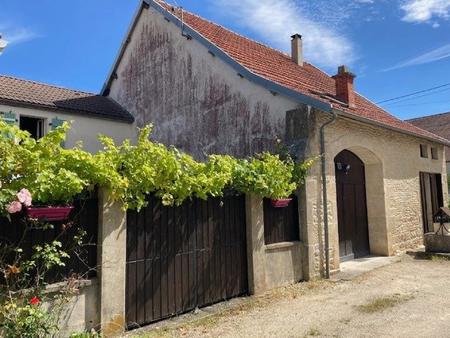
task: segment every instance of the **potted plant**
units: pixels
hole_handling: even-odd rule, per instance
[[[26,213],[29,218],[34,219],[49,221],[58,221],[67,220],[70,214],[74,207],[75,206],[55,206],[33,207],[26,207]]]
[[[277,199],[271,199],[271,205],[275,208],[283,208],[288,206],[292,200],[292,198],[281,198]]]

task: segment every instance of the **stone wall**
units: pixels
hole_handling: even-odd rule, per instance
[[[404,134],[338,117],[337,122],[326,128],[326,171],[328,195],[328,217],[330,226],[331,266],[334,270],[339,268],[339,246],[337,216],[336,187],[334,161],[335,156],[345,149],[352,151],[364,162],[366,171],[366,193],[367,201],[370,245],[372,254],[391,255],[423,245],[423,233],[419,172],[442,173],[442,180],[444,195],[444,204],[447,205],[446,172],[443,146]],[[305,195],[304,220],[308,225],[310,251],[313,255],[314,269],[323,269],[323,229],[320,166],[319,160],[312,169],[305,186]],[[317,133],[312,133],[306,151],[309,156],[315,156],[320,153],[319,127],[332,116],[315,112],[317,116]],[[420,158],[420,143],[438,148],[439,159]]]

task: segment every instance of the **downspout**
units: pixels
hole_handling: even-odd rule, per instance
[[[330,279],[330,268],[329,245],[329,231],[328,216],[327,193],[326,171],[325,144],[325,137],[324,132],[326,127],[336,122],[337,115],[333,108],[330,113],[332,114],[332,118],[321,126],[320,131],[321,170],[322,182],[322,190],[323,212],[324,226],[325,248],[325,256],[326,270],[325,275],[326,279]]]

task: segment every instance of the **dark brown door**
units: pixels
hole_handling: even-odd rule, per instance
[[[139,212],[129,211],[127,217],[127,258],[126,315],[128,328],[144,325],[152,322],[247,293],[248,288],[247,277],[246,230],[245,217],[245,200],[243,196],[232,197],[211,198],[206,201],[195,199],[177,207],[163,207],[159,198],[149,197],[149,206]]]
[[[423,224],[424,233],[432,232],[434,231],[433,222],[433,217],[436,212],[443,206],[443,195],[442,191],[441,174],[436,174],[420,172],[420,176],[421,194],[422,214]]]
[[[363,162],[354,154],[350,151],[344,150],[336,156],[335,161],[336,185],[338,213],[339,243],[341,261],[366,256],[370,253],[369,243],[366,198],[365,173]]]

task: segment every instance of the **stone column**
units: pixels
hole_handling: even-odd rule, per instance
[[[98,273],[100,285],[100,310],[101,326],[102,332],[105,337],[112,337],[117,336],[124,332],[125,328],[125,293],[126,271],[126,212],[122,210],[122,204],[119,202],[112,202],[108,191],[102,189],[99,193],[99,223],[98,246],[98,261],[99,269]]]
[[[249,294],[256,294],[261,293],[266,290],[266,282],[265,277],[266,273],[265,268],[264,228],[264,218],[263,199],[255,195],[251,194],[246,196],[246,214],[247,248],[248,270],[248,274]]]

